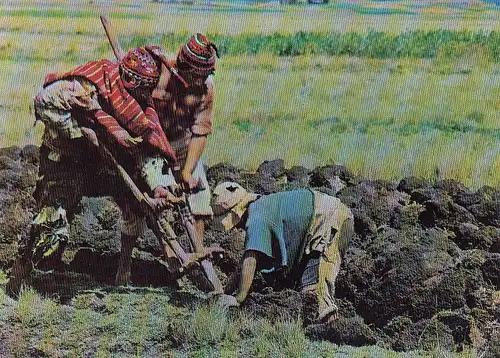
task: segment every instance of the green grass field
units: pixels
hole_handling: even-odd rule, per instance
[[[411,175],[429,178],[455,178],[472,187],[500,184],[500,26],[498,7],[475,0],[468,6],[445,1],[439,3],[406,1],[334,1],[325,6],[263,4],[247,5],[241,3],[196,1],[177,4],[143,2],[89,2],[71,5],[63,1],[53,1],[49,5],[35,6],[27,1],[4,3],[0,9],[0,73],[3,80],[0,85],[0,146],[40,143],[41,127],[33,128],[32,98],[36,93],[46,73],[69,70],[79,64],[100,57],[113,58],[97,14],[107,12],[124,47],[157,42],[173,53],[192,32],[205,32],[218,40],[223,56],[219,61],[216,75],[217,93],[214,131],[210,138],[205,157],[209,166],[222,161],[253,170],[264,160],[284,158],[287,166],[300,165],[308,167],[338,163],[363,176],[394,180]]]
[[[252,317],[242,311],[225,311],[213,304],[201,303],[190,308],[172,304],[168,290],[145,288],[130,292],[125,289],[115,288],[111,291],[83,292],[75,296],[69,304],[62,305],[52,299],[42,297],[32,289],[24,290],[15,302],[0,289],[0,322],[8,337],[6,351],[13,357],[78,357],[82,356],[103,357],[236,357],[296,357],[387,357],[391,358],[442,357],[468,358],[477,356],[478,351],[467,348],[460,353],[453,354],[437,346],[430,351],[395,352],[377,346],[363,347],[340,346],[324,341],[312,341],[306,337],[300,321],[279,321],[273,324],[263,318]],[[0,270],[0,288],[4,279]]]

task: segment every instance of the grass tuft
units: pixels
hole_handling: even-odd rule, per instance
[[[234,342],[238,340],[238,333],[237,328],[233,323],[230,318],[227,311],[214,305],[203,305],[195,308],[188,316],[183,319],[174,321],[170,326],[170,334],[174,341],[177,347],[193,349],[200,349],[218,346],[225,342]]]

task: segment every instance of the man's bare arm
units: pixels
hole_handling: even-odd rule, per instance
[[[240,304],[244,301],[248,294],[250,290],[256,272],[257,262],[258,253],[253,250],[249,250],[245,252],[242,260],[240,282],[238,292],[236,296],[236,301]]]
[[[197,185],[197,181],[193,179],[192,175],[193,171],[201,156],[205,148],[206,142],[206,136],[196,136],[196,135],[192,137],[188,147],[186,161],[181,173],[183,179],[186,184],[188,184],[190,189],[194,189]]]
[[[194,123],[191,127],[191,131],[193,135],[188,146],[186,162],[182,171],[182,176],[185,183],[192,189],[196,187],[198,183],[192,177],[192,173],[202,154],[205,148],[207,139],[207,135],[211,133],[214,114],[214,108],[215,88],[212,79],[209,77],[206,82],[208,90],[208,93],[203,97],[203,102],[196,110],[194,116]]]

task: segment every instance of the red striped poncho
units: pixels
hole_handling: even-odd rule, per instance
[[[155,110],[149,105],[144,112],[136,100],[128,92],[124,87],[119,74],[119,64],[110,61],[106,59],[90,62],[64,74],[50,74],[46,76],[44,83],[44,87],[58,80],[65,79],[72,77],[81,77],[85,78],[91,82],[97,87],[99,95],[99,102],[102,108],[95,113],[95,120],[106,128],[111,135],[126,128],[133,136],[145,136],[148,143],[162,154],[171,160],[176,160],[175,153],[170,144],[163,130],[158,116]]]

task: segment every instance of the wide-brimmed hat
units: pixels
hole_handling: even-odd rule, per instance
[[[214,223],[217,229],[229,230],[238,224],[241,220],[249,204],[259,198],[259,194],[250,193],[236,182],[224,182],[218,185],[217,185],[213,192],[213,202],[212,207],[214,214]]]
[[[151,54],[143,47],[138,47],[129,51],[123,58],[120,63],[120,67],[122,71],[122,81],[127,89],[133,89],[142,86],[150,88],[154,88],[159,80],[161,69],[160,65]]]
[[[213,73],[216,67],[216,58],[219,57],[217,48],[215,44],[207,39],[207,37],[202,34],[198,33],[192,36],[179,52],[177,58],[177,68],[181,71],[194,73],[203,76],[207,76]]]

